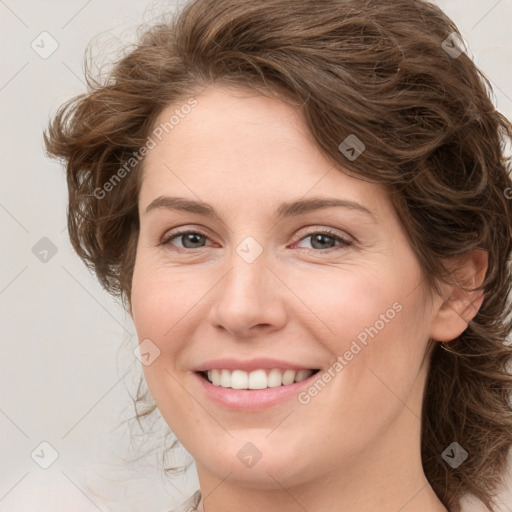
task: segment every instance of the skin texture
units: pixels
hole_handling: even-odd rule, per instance
[[[428,367],[427,347],[429,339],[448,341],[460,335],[481,304],[480,294],[464,294],[455,286],[442,285],[442,297],[426,289],[418,264],[384,187],[360,180],[335,167],[320,153],[295,110],[280,100],[212,85],[196,97],[198,105],[147,155],[139,201],[140,230],[132,289],[132,317],[140,340],[151,339],[161,353],[144,371],[148,386],[165,420],[195,460],[206,511],[270,511],[446,511],[425,479],[420,458],[420,410]],[[349,349],[353,340],[397,303],[402,308],[307,405],[294,398],[259,412],[232,412],[208,400],[191,369],[209,359],[228,357],[243,359],[272,357],[324,370]],[[342,198],[364,205],[373,215],[336,206],[281,220],[273,214],[282,202],[313,197]],[[145,213],[148,204],[162,194],[207,202],[217,209],[218,218],[160,208]],[[483,276],[486,255],[476,253],[457,263],[458,278],[476,284]],[[246,263],[235,250],[247,236],[252,236],[264,250],[253,263]],[[236,453],[249,441],[263,454],[252,468],[242,464]],[[187,237],[168,238],[179,226],[206,236],[186,249]],[[327,228],[351,242],[351,246],[328,237],[320,247],[313,236]],[[165,108],[156,124],[169,118],[177,105]]]

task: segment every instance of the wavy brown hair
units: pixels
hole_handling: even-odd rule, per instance
[[[492,86],[465,52],[452,52],[459,33],[453,22],[435,5],[419,0],[197,0],[187,3],[177,14],[145,29],[137,44],[116,61],[105,79],[96,80],[86,66],[88,91],[63,105],[54,116],[44,137],[48,153],[65,161],[69,194],[68,229],[74,249],[98,278],[104,288],[130,308],[131,283],[139,228],[137,206],[143,158],[104,195],[105,185],[147,142],[157,117],[168,104],[182,104],[212,83],[256,90],[292,102],[302,114],[321,151],[336,165],[361,178],[386,185],[430,289],[438,290],[438,283],[452,279],[448,262],[477,248],[488,253],[488,268],[482,288],[484,303],[465,331],[450,343],[435,343],[425,393],[422,420],[422,457],[425,475],[445,507],[459,512],[461,496],[470,492],[493,511],[496,491],[502,482],[512,438],[511,374],[512,349],[506,339],[512,328],[510,303],[512,234],[511,183],[503,152],[512,135],[512,125],[496,110],[490,98]],[[440,454],[455,440],[470,454],[456,470],[444,462]],[[365,144],[364,153],[350,161],[337,147],[351,133]]]

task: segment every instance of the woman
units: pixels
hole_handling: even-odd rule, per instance
[[[74,248],[109,292],[121,297],[135,324],[148,389],[169,427],[195,460],[201,489],[182,508],[203,511],[460,511],[462,498],[470,493],[494,511],[494,496],[502,483],[512,434],[510,347],[505,340],[511,329],[510,308],[512,210],[503,147],[512,134],[510,123],[495,109],[488,95],[489,83],[466,54],[457,28],[436,6],[419,0],[377,1],[195,0],[185,6],[172,22],[149,27],[137,45],[118,61],[104,83],[89,80],[90,91],[61,107],[44,136],[49,154],[66,160],[69,192],[69,231]]]

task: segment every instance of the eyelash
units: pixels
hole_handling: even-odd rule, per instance
[[[299,248],[299,250],[304,250],[307,252],[314,252],[323,254],[348,247],[354,244],[353,242],[341,236],[337,233],[327,228],[319,231],[312,231],[305,234],[295,241],[298,242],[318,234],[322,235],[326,235],[333,238],[336,241],[341,242],[336,246],[325,250],[315,249]],[[208,238],[208,236],[200,231],[192,230],[183,230],[181,231],[173,232],[163,237],[159,245],[164,246],[169,246],[172,239],[189,234],[196,234]],[[206,249],[205,247],[201,247],[194,249],[175,247],[173,250],[184,253],[191,251]]]

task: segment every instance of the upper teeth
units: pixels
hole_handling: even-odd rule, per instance
[[[281,370],[276,368],[268,370],[260,369],[249,372],[241,370],[213,369],[207,372],[208,379],[213,385],[235,389],[263,389],[269,387],[277,387],[283,385],[287,385],[304,380],[313,374],[313,370]]]

